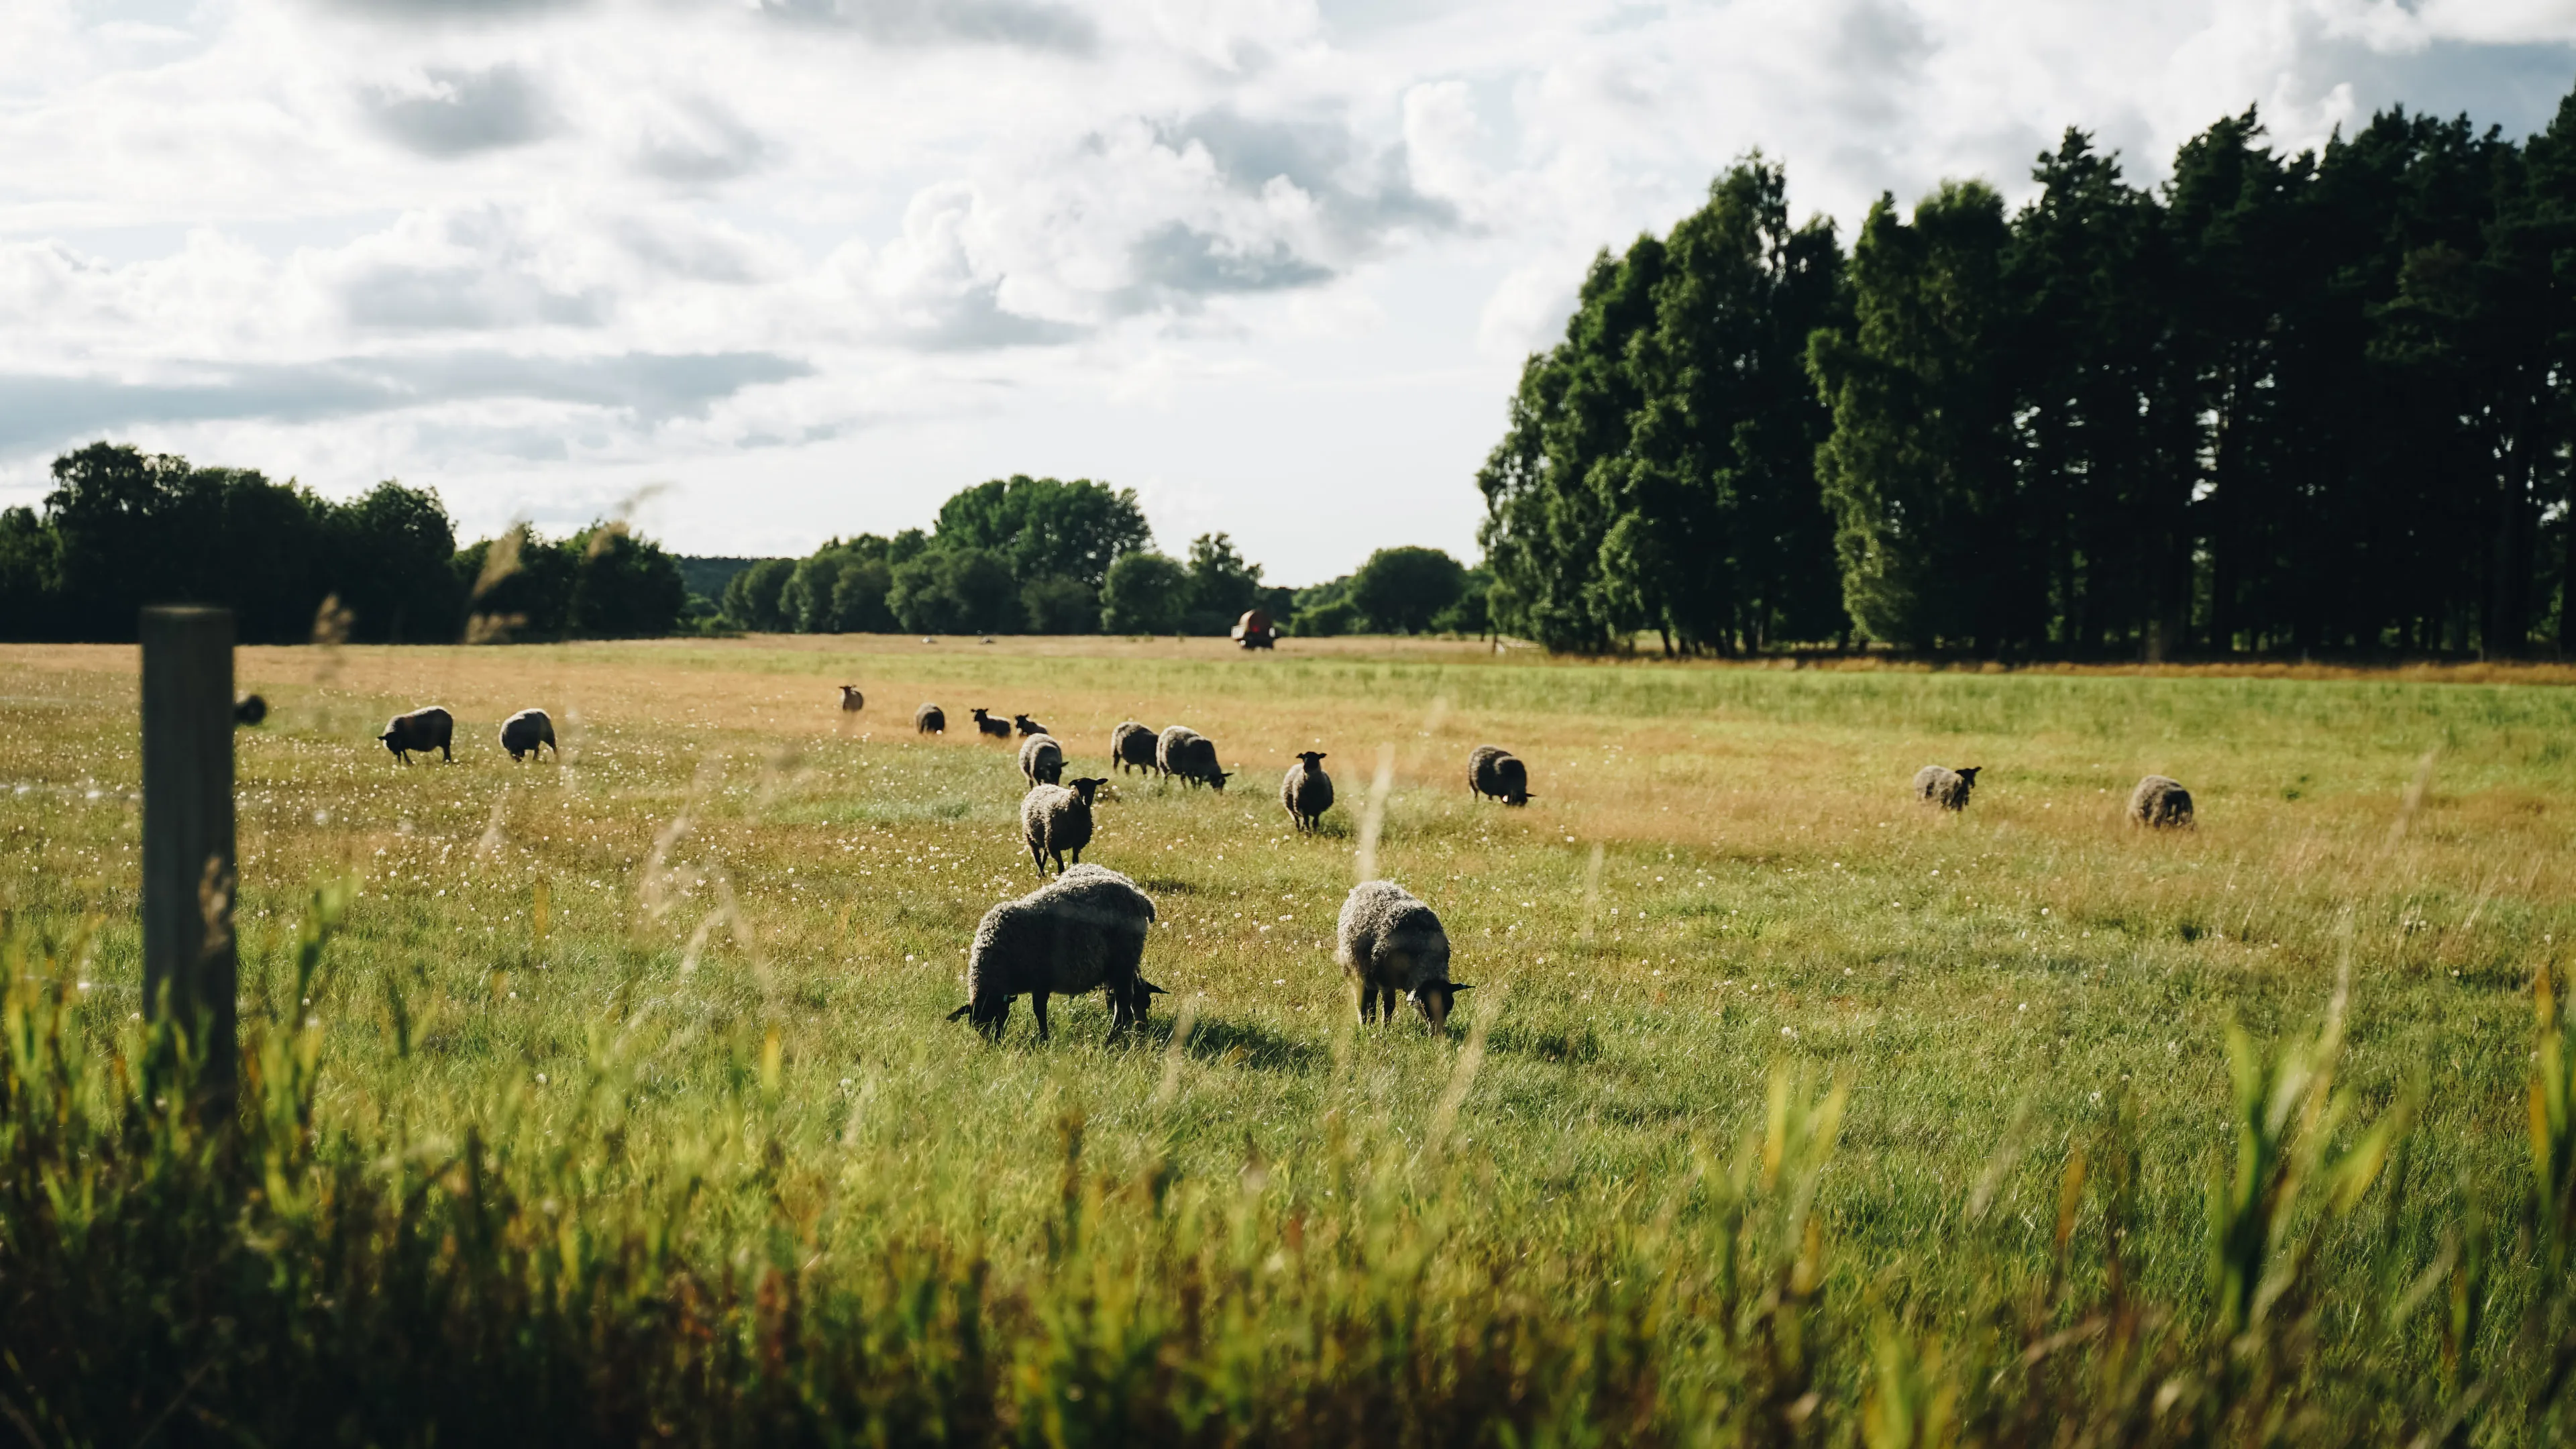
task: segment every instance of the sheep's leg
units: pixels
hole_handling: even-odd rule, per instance
[[[1356,1000],[1358,1021],[1364,1026],[1371,1020],[1375,1001],[1375,986],[1363,978],[1356,983]]]
[[[1043,1042],[1051,1039],[1047,1011],[1049,995],[1044,992],[1032,993],[1032,1005],[1037,1024],[1039,1041]]]

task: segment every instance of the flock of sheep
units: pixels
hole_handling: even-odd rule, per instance
[[[1029,895],[994,906],[980,922],[969,952],[968,1001],[948,1017],[967,1020],[990,1039],[1001,1035],[1015,998],[1029,996],[1041,1040],[1049,1036],[1047,1009],[1051,997],[1106,993],[1115,1039],[1144,1020],[1156,986],[1141,975],[1142,956],[1156,917],[1153,901],[1126,876],[1079,858],[1094,836],[1093,805],[1106,776],[1065,779],[1066,753],[1060,741],[1026,713],[1002,721],[978,707],[970,712],[980,738],[1020,737],[1019,766],[1028,786],[1020,810],[1023,838],[1044,883]],[[1359,1021],[1392,1020],[1400,998],[1434,1031],[1443,1031],[1457,994],[1468,986],[1449,979],[1451,945],[1433,908],[1393,882],[1373,879],[1352,888],[1338,916],[1336,958],[1353,987]],[[1184,725],[1155,730],[1128,720],[1111,731],[1112,765],[1222,792],[1230,778],[1211,740]],[[1323,751],[1303,751],[1282,777],[1279,800],[1299,833],[1315,832],[1336,798]],[[1524,806],[1532,797],[1525,764],[1500,746],[1479,745],[1468,756],[1467,783],[1471,797]],[[394,717],[378,738],[402,763],[433,748],[452,761],[453,714],[431,705]],[[2148,775],[2130,795],[2127,816],[2140,825],[2163,828],[2192,824],[2192,800],[2186,788],[2166,776]],[[1966,808],[1981,768],[1929,766],[1918,772],[1912,786],[1920,801],[1955,812]],[[515,762],[556,745],[551,720],[543,710],[527,709],[503,721],[498,740]],[[926,702],[913,715],[918,733],[944,734],[946,711]],[[858,687],[843,685],[841,709],[852,713],[865,707]]]

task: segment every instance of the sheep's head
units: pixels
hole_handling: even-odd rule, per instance
[[[1318,751],[1305,751],[1299,753],[1296,757],[1310,767],[1317,767],[1327,757],[1326,752]]]
[[[1092,802],[1098,788],[1108,782],[1105,778],[1078,778],[1064,783],[1073,791],[1088,805]]]
[[[1211,769],[1204,777],[1211,788],[1220,792],[1224,789],[1226,782],[1231,776],[1231,772]]]
[[[1954,771],[1968,787],[1973,787],[1982,767],[1965,767]]]
[[[985,708],[977,707],[969,710],[972,718],[979,722],[983,722],[989,720],[989,711]]]
[[[1448,1017],[1453,1009],[1456,993],[1469,989],[1471,984],[1442,981],[1426,982],[1407,993],[1407,998],[1434,1032],[1445,1032]]]

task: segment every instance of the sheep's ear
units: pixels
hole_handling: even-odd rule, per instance
[[[1445,984],[1453,994],[1459,992],[1471,989],[1472,983],[1449,982]]]
[[[945,1020],[952,1022],[959,1020],[969,1015],[973,1009],[972,1002],[960,1007],[948,1014]]]
[[[1139,978],[1139,986],[1148,994],[1169,994],[1166,989],[1149,981]]]

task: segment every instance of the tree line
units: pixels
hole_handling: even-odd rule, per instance
[[[2251,108],[2186,141],[2162,186],[2138,187],[2078,129],[2036,162],[2037,197],[2014,211],[1984,182],[1948,182],[1906,212],[1882,195],[1845,252],[1829,220],[1789,225],[1784,170],[1756,153],[1715,180],[1706,205],[1671,229],[1592,263],[1562,342],[1526,362],[1503,436],[1479,474],[1494,624],[1564,650],[1606,650],[1651,632],[1668,651],[1731,654],[1802,643],[1870,641],[1996,657],[2162,657],[2260,652],[2521,654],[2568,644],[2576,559],[2576,95],[2527,141],[2395,108],[2317,151],[2275,152]]]
[[[102,441],[55,459],[43,507],[0,510],[0,639],[131,641],[142,605],[192,602],[229,606],[244,643],[297,643],[323,636],[367,643],[659,636],[682,628],[687,600],[677,563],[661,546],[611,521],[550,541],[523,524],[459,549],[452,520],[434,492],[390,481],[343,503],[247,469],[193,466],[186,459]]]
[[[1225,532],[1203,533],[1177,558],[1158,550],[1134,491],[1091,481],[1013,476],[965,488],[944,502],[931,529],[831,540],[807,557],[751,560],[727,581],[714,611],[725,626],[750,631],[823,633],[899,631],[924,634],[1224,634],[1251,609],[1302,635],[1483,629],[1482,576],[1437,549],[1380,549],[1355,573],[1302,591],[1271,584]]]
[[[1018,475],[974,485],[946,499],[931,528],[830,540],[808,557],[727,561],[680,558],[616,521],[550,539],[524,524],[463,546],[436,492],[389,481],[345,503],[247,469],[193,466],[185,459],[103,441],[57,458],[43,507],[0,510],[0,639],[131,641],[142,605],[196,601],[232,607],[242,641],[474,642],[633,637],[725,630],[808,632],[1223,634],[1249,609],[1310,634],[1483,630],[1485,575],[1432,548],[1382,548],[1354,573],[1302,591],[1274,586],[1222,531],[1199,535],[1179,559],[1158,551],[1133,489]],[[725,580],[714,599],[690,592],[690,572]]]

